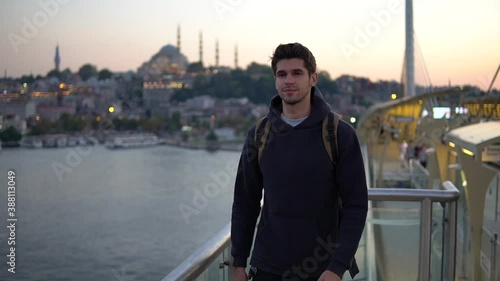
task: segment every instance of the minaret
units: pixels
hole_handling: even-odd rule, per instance
[[[235,46],[234,59],[235,69],[238,69],[238,47],[236,44]]]
[[[404,96],[415,96],[415,80],[414,51],[414,40],[413,17],[413,9],[412,4],[413,0],[406,0],[406,28],[405,35],[406,39],[405,60],[406,72],[405,83]]]
[[[56,52],[54,62],[55,60],[55,70],[59,72],[60,70],[60,62],[61,58],[60,60],[59,46],[57,44],[56,48]]]
[[[215,65],[217,69],[219,66],[219,42],[217,38],[216,42],[215,57]]]
[[[199,37],[199,60],[200,64],[203,64],[203,42],[202,33],[200,30]]]
[[[181,52],[181,34],[180,25],[178,25],[177,30],[177,50],[180,55]]]

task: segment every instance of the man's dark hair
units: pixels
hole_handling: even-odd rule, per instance
[[[316,72],[316,62],[315,58],[308,48],[299,43],[290,43],[286,44],[280,44],[275,50],[271,59],[271,64],[274,75],[276,75],[277,68],[277,64],[280,60],[285,59],[291,59],[295,58],[302,59],[305,67],[308,71],[309,76]]]

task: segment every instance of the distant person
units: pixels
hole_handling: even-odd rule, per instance
[[[401,167],[406,167],[406,156],[408,148],[408,145],[406,141],[404,139],[400,145],[400,159]]]
[[[410,159],[415,159],[415,147],[416,147],[413,141],[410,141],[406,149],[406,159],[408,162],[412,160]]]
[[[399,134],[398,132],[400,131],[396,130],[396,128],[392,125],[390,126],[391,136],[393,140],[397,140],[399,138]]]
[[[271,100],[267,120],[271,125],[268,140],[259,163],[254,137],[256,129],[254,125],[248,132],[240,160],[235,184],[232,214],[231,237],[234,272],[232,281],[244,281],[248,279],[245,269],[252,245],[256,223],[260,213],[260,218],[250,264],[256,271],[253,281],[293,280],[339,281],[348,269],[353,277],[359,272],[354,257],[365,225],[367,212],[367,190],[363,160],[356,132],[349,124],[341,120],[337,126],[338,162],[335,176],[332,162],[326,151],[322,136],[322,122],[332,109],[323,99],[320,92],[315,86],[318,78],[315,59],[309,49],[298,43],[279,45],[274,52],[271,63],[278,95]],[[260,204],[264,190],[263,208]],[[338,229],[336,222],[339,217]]]
[[[420,146],[419,154],[418,152],[418,157],[419,161],[422,166],[422,167],[426,168],[427,162],[428,160],[428,156],[426,152],[427,148],[425,145],[421,147]]]

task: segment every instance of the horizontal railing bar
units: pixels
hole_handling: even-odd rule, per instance
[[[443,190],[421,189],[412,189],[390,188],[377,188],[368,190],[368,196],[369,200],[380,201],[422,201],[425,199],[429,199],[434,202],[450,202],[454,201],[458,199],[460,194],[458,190],[450,183],[451,187],[446,184],[446,182],[442,185],[447,189]]]
[[[231,224],[229,223],[201,247],[185,260],[161,281],[193,281],[207,269],[210,265],[230,244],[230,234]]]

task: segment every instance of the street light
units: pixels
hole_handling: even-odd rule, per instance
[[[115,109],[113,106],[110,106],[108,109],[109,112],[112,113],[116,110]]]

